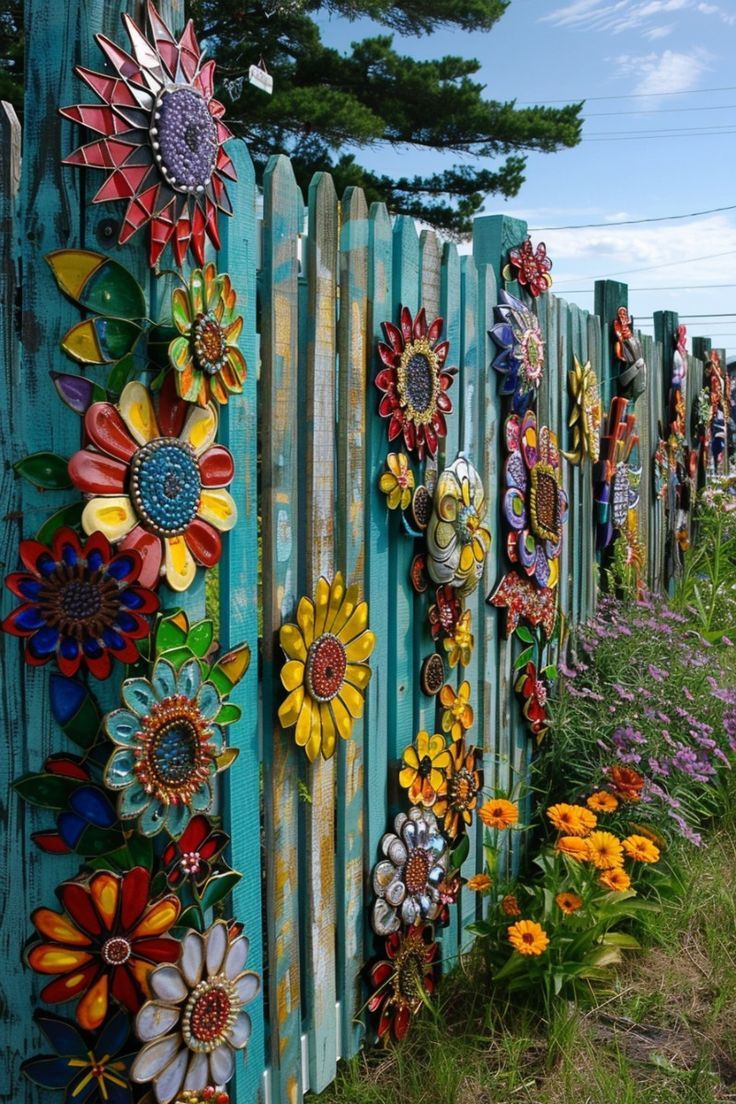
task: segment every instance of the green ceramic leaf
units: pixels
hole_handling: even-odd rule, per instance
[[[529,647],[521,652],[514,661],[514,669],[518,669],[524,666],[532,659],[534,650],[533,647]]]
[[[196,905],[192,905],[181,913],[177,923],[177,927],[189,928],[202,933],[205,929],[204,918],[201,911]]]
[[[13,465],[15,472],[39,489],[60,490],[71,488],[72,482],[68,474],[67,462],[63,457],[51,452],[38,452],[27,456]]]
[[[220,658],[210,672],[208,677],[217,687],[221,694],[226,695],[234,688],[247,672],[250,662],[250,649],[247,642],[238,646]]]
[[[41,807],[59,810],[66,808],[71,794],[84,782],[80,780],[45,772],[25,775],[13,783],[13,789],[27,802]]]
[[[84,506],[84,502],[76,502],[60,508],[44,522],[36,534],[36,538],[40,543],[49,544],[56,532],[64,526],[79,527]]]
[[[140,327],[123,319],[115,319],[97,318],[93,320],[97,334],[100,348],[106,361],[117,361],[130,353],[141,333]]]
[[[519,625],[516,630],[516,636],[522,641],[528,644],[532,644],[534,641],[534,637],[530,629],[523,625]]]
[[[241,879],[242,875],[235,871],[230,871],[225,873],[215,875],[208,879],[201,896],[201,905],[203,910],[207,910],[227,896]]]
[[[467,857],[469,852],[469,838],[466,833],[452,851],[450,855],[450,868],[454,870],[459,869]]]
[[[99,730],[101,717],[97,704],[92,696],[88,695],[77,712],[63,728],[65,735],[83,749],[88,749],[95,743]]]
[[[83,830],[74,850],[80,855],[92,857],[107,855],[119,849],[123,839],[122,833],[116,829],[106,829],[94,826],[89,826]]]
[[[177,671],[185,662],[193,657],[192,650],[185,646],[172,649],[162,653],[167,660],[172,664]]]
[[[177,611],[161,619],[156,630],[155,647],[157,653],[178,647],[185,643],[188,634],[175,619],[182,616],[181,611]]]
[[[130,353],[118,361],[110,370],[107,380],[107,388],[113,395],[120,395],[126,385],[136,372],[136,366],[134,358]]]
[[[544,668],[542,672],[549,681],[554,682],[558,677],[558,667],[554,664],[550,664]]]
[[[133,832],[127,840],[126,851],[128,855],[128,860],[131,866],[140,865],[150,869],[153,863],[153,843],[152,839]]]
[[[140,320],[147,315],[144,292],[131,273],[120,264],[103,254],[85,250],[58,250],[47,255],[46,259],[61,290],[85,308],[106,315]]]
[[[241,708],[233,703],[226,703],[219,711],[215,719],[215,723],[222,726],[233,724],[240,720],[242,713]]]
[[[186,640],[188,646],[198,658],[204,658],[212,643],[214,632],[213,624],[211,620],[204,620],[197,623],[191,627]]]

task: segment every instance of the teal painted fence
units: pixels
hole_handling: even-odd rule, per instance
[[[455,408],[439,458],[440,468],[463,450],[482,474],[494,540],[481,585],[469,600],[476,642],[470,667],[450,673],[453,684],[469,679],[487,787],[510,790],[525,773],[533,749],[513,689],[517,642],[506,640],[500,615],[484,601],[506,568],[501,515],[504,416],[489,333],[499,288],[520,292],[501,278],[508,249],[526,237],[526,223],[498,216],[478,218],[469,253],[366,201],[358,188],[337,197],[330,176],[318,173],[304,198],[285,156],[271,159],[262,186],[262,219],[255,218],[260,199],[246,146],[236,141],[229,147],[240,179],[232,194],[236,217],[224,221],[219,268],[232,276],[246,321],[241,344],[250,368],[243,396],[228,405],[220,437],[235,454],[239,526],[227,537],[219,574],[219,637],[224,647],[247,639],[255,659],[235,695],[244,712],[231,737],[241,753],[222,790],[222,808],[233,840],[231,863],[245,874],[230,903],[251,941],[249,965],[264,977],[246,1060],[237,1067],[236,1103],[294,1104],[308,1088],[317,1093],[333,1080],[338,1059],[354,1054],[366,1039],[364,965],[372,953],[370,876],[382,837],[400,806],[396,779],[401,751],[420,729],[436,730],[436,701],[422,692],[419,669],[434,646],[425,626],[424,602],[408,585],[412,548],[377,488],[388,448],[374,381],[381,321],[397,321],[400,306],[442,316],[458,374],[451,393]],[[46,448],[67,456],[80,445],[78,425],[52,400],[48,372],[64,365],[58,339],[79,316],[57,292],[43,256],[52,249],[83,247],[108,250],[138,275],[153,302],[162,295],[138,248],[113,249],[115,227],[109,209],[90,206],[87,182],[59,162],[77,138],[55,108],[76,98],[73,63],[99,64],[92,32],[116,36],[124,0],[67,3],[27,0],[29,82],[20,170],[20,127],[7,106],[0,118],[0,315],[3,364],[0,439],[3,448],[1,558],[4,573],[16,568],[18,540],[33,535],[49,512],[67,502],[63,492],[39,492],[15,477],[11,465],[23,454]],[[10,782],[60,748],[40,673],[22,665],[18,642],[4,637],[2,698],[5,744],[0,785],[7,860],[0,869],[1,1017],[11,1096],[37,1104],[47,1099],[20,1080],[19,1065],[41,1043],[29,1016],[39,985],[19,959],[33,907],[51,903],[54,884],[76,871],[72,860],[43,857],[29,841],[42,819],[12,796]],[[299,597],[338,570],[362,588],[377,639],[364,716],[333,759],[309,765],[275,715],[281,699],[279,627],[294,617]],[[598,283],[592,315],[550,293],[534,302],[547,342],[547,368],[538,403],[538,418],[557,432],[562,449],[570,448],[568,375],[574,356],[597,367],[605,408],[616,389],[609,326],[628,296],[625,284]],[[642,472],[639,518],[651,587],[669,584],[665,500],[654,493],[653,458],[661,426],[666,425],[676,314],[655,315],[657,340],[644,339],[650,385],[636,404]],[[563,465],[563,479],[570,506],[561,559],[560,608],[570,623],[585,621],[595,608],[598,580],[591,467]],[[466,930],[481,903],[466,889],[441,936],[443,968],[450,968],[469,942]],[[686,409],[703,383],[703,361],[689,357]],[[175,602],[200,617],[206,601],[201,583]],[[480,866],[481,825],[473,825],[465,872]],[[181,0],[167,0],[161,11],[175,24],[181,22]],[[104,708],[116,701],[118,686],[113,679],[100,695]]]

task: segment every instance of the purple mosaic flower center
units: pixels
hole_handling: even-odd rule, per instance
[[[217,127],[203,95],[194,88],[185,86],[165,89],[157,101],[150,133],[157,164],[168,183],[178,191],[202,193],[209,183],[216,164],[218,149]]]
[[[60,605],[66,615],[74,621],[81,621],[94,617],[100,609],[102,602],[99,586],[92,582],[82,579],[73,579],[63,587],[60,593]]]

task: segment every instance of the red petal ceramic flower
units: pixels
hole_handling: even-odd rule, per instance
[[[445,417],[453,408],[447,393],[457,372],[457,368],[444,368],[450,346],[447,341],[439,341],[444,321],[439,317],[428,326],[424,308],[420,309],[414,321],[408,308],[402,307],[400,328],[389,322],[382,323],[387,343],[378,342],[379,356],[384,366],[377,374],[375,384],[383,394],[379,407],[379,415],[389,419],[388,438],[390,442],[402,435],[406,448],[421,460],[427,451],[433,457],[437,452],[439,439],[446,437],[447,429]]]
[[[389,1036],[399,1042],[406,1037],[413,1017],[420,1011],[426,996],[434,993],[436,961],[438,949],[431,924],[415,923],[405,930],[391,933],[385,940],[386,959],[375,963],[370,971],[370,983],[374,992],[368,1003],[369,1011],[380,1012],[377,1033],[379,1038],[388,1041]]]
[[[109,174],[91,202],[128,200],[118,240],[123,245],[146,223],[151,223],[149,261],[153,267],[170,241],[177,263],[181,266],[190,247],[200,265],[204,264],[205,238],[219,249],[218,215],[232,213],[224,179],[237,179],[232,161],[222,146],[233,136],[222,120],[224,106],[213,97],[215,62],[203,60],[191,20],[177,41],[150,1],[147,5],[150,41],[126,13],[122,17],[131,45],[130,55],[102,34],[95,37],[111,68],[104,75],[78,66],[76,72],[102,101],[102,105],[75,105],[61,109],[61,114],[101,136],[72,152],[64,163],[106,170]]]
[[[546,706],[548,694],[547,686],[533,662],[529,662],[515,681],[515,689],[522,701],[522,710],[531,731],[539,743],[547,733],[549,724],[549,718]]]
[[[213,829],[209,817],[200,814],[192,818],[180,838],[168,844],[162,855],[162,862],[169,886],[175,888],[187,878],[199,885],[206,881],[212,866],[230,841],[230,837],[224,832]]]
[[[76,1011],[77,1022],[86,1030],[97,1030],[107,1016],[110,995],[132,1012],[137,1012],[148,993],[147,977],[156,964],[177,961],[181,945],[166,934],[179,917],[180,904],[174,894],[149,903],[151,873],[142,867],[136,867],[122,875],[100,870],[85,881],[67,881],[58,886],[57,893],[64,911],[56,912],[47,908],[36,909],[31,918],[42,940],[27,951],[27,964],[40,974],[59,975],[42,989],[41,998],[48,1003],[60,1003],[82,995]]]
[[[2,625],[4,631],[26,639],[25,658],[30,665],[39,666],[54,659],[63,676],[73,676],[83,665],[99,680],[109,677],[114,659],[126,664],[135,662],[139,655],[135,642],[149,636],[150,626],[145,615],[155,612],[160,605],[157,596],[140,584],[143,562],[138,552],[131,549],[114,554],[108,541],[102,533],[94,532],[84,545],[71,528],[62,528],[56,534],[50,547],[35,540],[21,541],[19,552],[26,571],[10,573],[5,585],[24,602],[7,616]]]
[[[522,617],[531,627],[542,626],[548,639],[551,638],[555,626],[557,613],[557,589],[536,587],[529,579],[523,577],[515,570],[510,570],[502,579],[496,590],[487,600],[490,605],[507,609],[506,626],[506,637],[511,636],[516,629]]]
[[[514,248],[509,251],[509,267],[511,271],[507,277],[506,270],[503,274],[506,279],[517,279],[520,285],[526,288],[533,297],[537,297],[546,291],[552,286],[553,280],[549,274],[553,264],[547,255],[545,243],[540,242],[535,251],[532,245],[531,239],[527,238],[520,246]]]

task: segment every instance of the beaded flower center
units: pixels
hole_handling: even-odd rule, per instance
[[[119,588],[115,580],[100,571],[89,572],[83,563],[72,566],[60,563],[44,580],[38,602],[39,610],[48,625],[59,630],[64,635],[80,640],[86,637],[99,638],[105,629],[113,624],[120,608]]]
[[[147,527],[160,536],[175,536],[185,532],[197,513],[201,489],[200,472],[191,446],[175,438],[161,437],[150,442],[138,450],[131,462],[131,496],[137,512]]]
[[[541,380],[544,366],[544,344],[539,334],[532,330],[527,330],[524,335],[522,341],[522,360],[528,382],[537,386]]]
[[[325,633],[312,643],[308,652],[306,668],[306,683],[310,696],[317,701],[327,702],[335,697],[343,685],[347,664],[347,658],[344,645],[337,637],[329,633]]]
[[[425,682],[430,691],[434,693],[438,692],[444,681],[444,664],[441,656],[437,653],[432,653],[425,667]]]
[[[234,1022],[240,1009],[240,1004],[233,986],[224,976],[219,975],[213,978],[207,978],[198,984],[191,994],[187,1002],[182,1019],[182,1035],[189,1049],[201,1053],[210,1053],[225,1041],[229,1030]]]
[[[189,804],[193,795],[207,780],[213,765],[214,747],[208,741],[212,733],[193,700],[182,695],[176,695],[153,704],[150,712],[142,721],[142,731],[138,733],[136,775],[146,791],[153,794],[164,804]]]
[[[420,484],[415,491],[412,502],[412,511],[415,523],[422,530],[426,529],[431,518],[433,505],[433,498],[426,486]]]
[[[440,376],[437,358],[426,339],[418,339],[408,344],[403,353],[397,371],[397,388],[400,401],[410,419],[419,424],[426,424],[431,421],[436,411],[440,385]]]
[[[465,769],[461,769],[452,777],[449,787],[451,804],[457,809],[466,809],[470,804],[476,795],[476,788],[475,781],[472,774]]]
[[[398,999],[398,1003],[409,1007],[412,1012],[416,1012],[422,1006],[424,991],[423,981],[425,970],[425,952],[424,945],[410,936],[405,938],[404,942],[396,957],[396,971],[394,985],[395,994]]]
[[[185,85],[163,89],[156,102],[150,134],[157,165],[169,185],[179,192],[203,193],[210,180],[215,167],[218,149],[217,127],[203,95],[196,89]]]
[[[227,342],[222,328],[212,312],[197,315],[192,330],[192,337],[195,357],[198,368],[210,375],[214,375],[224,367],[227,351]]]
[[[191,876],[199,873],[201,862],[201,856],[198,851],[183,853],[180,862],[180,867],[184,873]]]
[[[131,953],[131,947],[129,941],[122,937],[117,936],[109,938],[103,945],[101,951],[101,955],[104,961],[109,965],[121,965],[129,960]]]
[[[539,462],[532,468],[531,475],[532,500],[531,525],[534,535],[541,539],[556,542],[560,535],[560,509],[559,488],[554,471],[549,465]]]
[[[477,511],[472,505],[460,507],[457,516],[456,529],[459,540],[465,544],[470,543],[480,524],[480,519]]]
[[[419,762],[418,772],[421,777],[425,778],[429,776],[432,770],[432,761],[429,755],[425,755]]]
[[[430,869],[430,859],[428,853],[421,848],[417,848],[409,853],[403,872],[404,883],[409,894],[419,894],[425,889]]]
[[[534,686],[534,694],[541,706],[545,705],[547,700],[547,690],[545,684],[539,680],[536,680]]]

